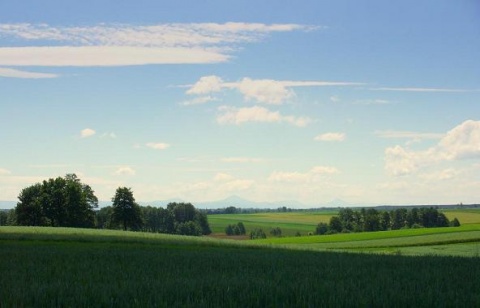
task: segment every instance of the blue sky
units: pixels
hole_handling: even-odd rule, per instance
[[[338,198],[353,204],[434,204],[479,202],[480,175],[480,4],[474,0],[446,1],[236,1],[177,1],[166,4],[162,1],[7,1],[0,2],[0,200],[15,200],[22,188],[47,178],[73,173],[92,186],[100,200],[110,200],[118,186],[131,187],[137,200],[146,201],[180,198],[194,203],[221,199],[234,195],[257,201],[295,200],[313,206]]]

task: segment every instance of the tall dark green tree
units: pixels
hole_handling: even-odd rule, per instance
[[[130,188],[124,187],[118,187],[115,194],[112,200],[112,209],[113,207],[112,217],[113,221],[121,225],[124,230],[130,229],[135,230],[139,230],[142,224],[142,220],[140,208],[138,204],[136,203],[134,198],[133,193]]]
[[[19,201],[15,209],[16,219],[18,225],[41,226],[46,225],[47,222],[41,200],[42,192],[42,185],[38,183],[37,184],[24,188],[20,193],[18,197]]]

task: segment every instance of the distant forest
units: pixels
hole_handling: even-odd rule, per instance
[[[355,232],[368,232],[377,231],[396,230],[406,228],[416,228],[447,227],[451,226],[456,227],[461,225],[459,221],[456,217],[451,221],[442,213],[435,208],[432,207],[428,208],[398,208],[388,211],[379,211],[374,208],[355,210],[348,208],[340,209],[338,216],[332,216],[329,223],[318,223],[315,233],[320,235],[327,234]]]

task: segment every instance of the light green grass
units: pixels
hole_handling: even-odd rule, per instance
[[[334,213],[330,212],[289,212],[285,213],[263,213],[241,214],[227,214],[209,215],[208,219],[213,232],[216,233],[225,233],[226,226],[230,224],[235,224],[239,222],[243,222],[246,228],[247,233],[256,228],[261,228],[268,234],[270,229],[278,227],[281,229],[284,236],[293,236],[298,232],[303,235],[306,235],[310,232],[314,232],[316,227],[319,222],[328,222]]]

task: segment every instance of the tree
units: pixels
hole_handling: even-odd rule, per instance
[[[67,174],[64,178],[60,177],[52,178],[23,189],[20,194],[16,209],[17,223],[20,225],[44,225],[74,227],[94,227],[94,208],[98,207],[98,201],[93,191],[90,186],[82,184],[75,174]]]
[[[122,225],[124,230],[126,230],[129,228],[133,230],[137,230],[141,227],[142,223],[140,207],[135,201],[133,194],[130,188],[124,187],[119,187],[116,191],[115,195],[112,199],[112,205],[113,211],[112,215],[113,221]]]
[[[270,233],[272,236],[281,237],[282,233],[281,229],[278,227],[274,228],[273,227],[270,231]]]
[[[341,232],[343,228],[340,218],[337,216],[332,216],[330,220],[329,226],[329,230],[332,232],[337,233]]]
[[[459,220],[455,217],[450,223],[450,226],[455,227],[459,227],[460,225],[460,224]]]
[[[19,201],[15,209],[17,224],[20,225],[39,226],[46,225],[47,223],[41,201],[42,191],[42,184],[36,184],[25,188],[23,188],[18,197]]]
[[[243,223],[242,222],[238,222],[237,226],[238,226],[240,233],[240,235],[245,235],[246,233],[246,229]]]
[[[381,230],[385,231],[389,229],[390,227],[390,222],[391,222],[390,218],[390,214],[389,213],[385,211],[386,212],[382,212],[380,220],[380,226]]]
[[[234,231],[233,226],[229,224],[225,229],[225,232],[227,236],[231,236],[234,235]]]
[[[258,228],[252,230],[250,234],[250,239],[264,239],[266,238],[266,234],[265,233],[262,229]]]
[[[323,235],[327,233],[329,231],[329,227],[328,224],[321,222],[317,225],[316,229],[315,234],[319,235]]]

